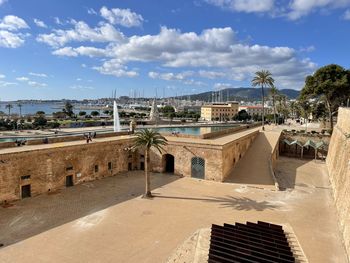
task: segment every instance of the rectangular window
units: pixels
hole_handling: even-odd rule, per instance
[[[31,179],[29,178],[32,176],[28,175],[24,175],[26,176],[21,176],[21,180]]]
[[[99,171],[99,166],[97,165],[96,164],[94,169],[96,173]]]
[[[112,170],[112,163],[110,162],[108,162],[108,170]]]

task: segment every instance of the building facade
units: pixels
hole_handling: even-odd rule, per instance
[[[251,116],[257,115],[260,116],[262,115],[263,109],[262,105],[250,106],[245,106],[241,105],[243,106],[239,106],[239,111],[244,110]],[[268,107],[265,106],[264,108],[265,114],[271,114],[273,113],[272,108]]]
[[[203,105],[201,108],[201,119],[208,121],[221,121],[232,120],[232,119],[238,112],[239,107],[239,103],[237,102],[230,102],[226,103],[215,103],[208,105]]]

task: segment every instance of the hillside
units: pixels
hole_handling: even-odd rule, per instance
[[[241,87],[243,88],[230,88],[224,89],[220,91],[222,95],[224,101],[229,100],[243,100],[247,101],[256,100],[260,100],[261,98],[261,89],[259,88],[245,88]],[[206,92],[197,94],[188,95],[191,99],[192,100],[197,100],[212,101],[212,91],[208,91],[210,92]],[[300,92],[296,90],[290,89],[283,89],[279,90],[280,93],[285,95],[290,99],[296,99],[299,95]],[[265,90],[265,95],[266,97],[269,93],[269,87],[263,90]],[[227,98],[228,95],[228,100]]]

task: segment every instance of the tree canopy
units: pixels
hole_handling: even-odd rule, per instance
[[[300,100],[306,100],[312,98],[317,98],[323,100],[325,103],[329,118],[330,119],[331,129],[333,129],[333,116],[336,112],[339,106],[346,102],[346,101],[350,96],[350,72],[342,67],[338,65],[334,64],[330,64],[319,69],[312,75],[308,76],[305,81],[305,85],[301,91]]]

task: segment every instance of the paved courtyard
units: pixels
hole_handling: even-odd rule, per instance
[[[152,174],[152,183],[156,197],[152,200],[139,198],[144,188],[143,173],[133,172],[79,185],[48,195],[43,195],[15,202],[13,207],[0,208],[0,243],[5,244],[0,250],[0,262],[158,262],[165,262],[174,250],[185,240],[200,228],[210,227],[212,223],[218,224],[261,220],[291,225],[304,251],[310,262],[347,262],[339,231],[325,164],[286,158],[281,158],[278,163],[278,176],[285,178],[287,190],[282,192],[266,190],[243,184],[221,183],[179,177],[166,174]]]

